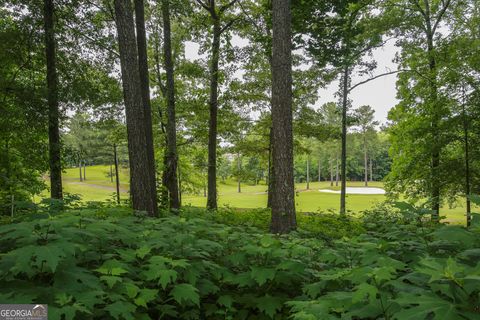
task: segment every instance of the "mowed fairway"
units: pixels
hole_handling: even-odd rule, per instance
[[[83,201],[104,201],[113,198],[115,191],[115,182],[111,182],[109,175],[110,171],[110,166],[88,166],[86,173],[87,181],[80,182],[78,168],[65,169],[63,178],[65,192],[81,195]],[[240,193],[238,193],[236,181],[231,180],[224,182],[218,181],[219,198],[218,202],[220,207],[247,208],[265,208],[267,201],[267,188],[265,184],[255,185],[242,184]],[[330,182],[324,181],[310,183],[310,189],[306,191],[306,183],[296,184],[296,207],[299,212],[317,212],[338,211],[340,200],[340,194],[318,192],[319,189],[326,189],[339,190],[340,187],[330,186]],[[385,195],[366,195],[352,194],[347,196],[347,210],[356,213],[371,208],[385,200]],[[463,223],[465,219],[462,203],[460,203],[454,208],[443,207],[441,213],[450,223]],[[202,191],[197,195],[187,194],[182,195],[182,204],[187,205],[205,207],[206,199]],[[123,200],[128,197],[128,169],[122,168],[120,172],[121,196]],[[348,187],[364,187],[364,182],[347,182]],[[370,182],[369,186],[383,188],[383,182]]]

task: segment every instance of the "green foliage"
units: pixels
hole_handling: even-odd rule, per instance
[[[298,220],[313,229],[324,224],[324,229],[340,230],[335,239],[327,234],[302,230],[287,236],[271,235],[247,223],[248,219],[263,217],[260,211],[236,213],[237,219],[227,225],[214,221],[231,219],[235,214],[232,210],[214,214],[192,209],[184,210],[181,217],[147,218],[143,215],[132,215],[120,209],[97,208],[71,210],[62,214],[6,225],[0,227],[0,299],[8,303],[28,303],[43,301],[49,305],[51,319],[153,319],[162,318],[195,319],[201,318],[216,319],[370,319],[374,318],[405,319],[476,319],[478,315],[480,287],[480,235],[478,230],[447,226],[434,227],[423,223],[418,211],[409,213],[417,218],[404,218],[406,210],[390,214],[380,211],[366,213],[361,223],[338,219],[333,225],[334,216],[304,215]],[[357,227],[348,233],[339,229],[342,223]],[[319,234],[327,241],[319,240]]]

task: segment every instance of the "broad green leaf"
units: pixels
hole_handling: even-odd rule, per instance
[[[251,267],[251,278],[257,282],[260,286],[264,284],[268,281],[274,279],[276,272],[276,270],[272,268],[258,267]]]
[[[372,303],[376,300],[376,296],[378,292],[378,289],[374,286],[367,283],[363,283],[357,286],[352,298],[352,302],[355,303],[363,301],[366,298],[368,298],[369,302]]]
[[[267,294],[266,296],[260,297],[257,298],[257,308],[262,312],[269,316],[269,317],[273,319],[276,313],[282,309],[283,302],[284,302],[282,298],[277,297],[273,297]]]
[[[192,303],[198,306],[199,304],[199,296],[197,288],[196,288],[190,284],[182,283],[183,284],[179,284],[175,285],[170,294],[174,299],[175,301],[181,305],[183,305],[186,303]]]
[[[133,314],[136,310],[137,308],[134,304],[124,301],[117,301],[105,307],[105,310],[108,311],[111,316],[115,319],[121,319],[130,320],[130,319],[134,320],[135,318]]]
[[[113,276],[104,275],[99,278],[103,281],[105,281],[110,289],[117,283],[121,283],[123,280],[121,277]]]
[[[231,308],[234,301],[234,299],[229,295],[222,295],[217,299],[217,303],[220,305],[224,306],[228,308]]]
[[[168,284],[175,282],[177,278],[177,274],[178,274],[175,270],[171,269],[166,269],[168,270],[163,270],[159,271],[159,275],[160,274],[158,282],[164,290],[165,290]]]
[[[158,294],[158,290],[144,288],[146,289],[141,289],[139,294],[137,298],[136,297],[134,301],[136,305],[141,306],[147,308],[147,303],[151,302],[151,301],[155,300]]]

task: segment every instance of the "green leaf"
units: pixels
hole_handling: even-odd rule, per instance
[[[274,279],[276,272],[276,270],[272,268],[258,267],[251,267],[251,272],[250,274],[252,279],[256,281],[260,286],[264,284],[268,281]]]
[[[229,309],[231,308],[234,301],[234,299],[229,295],[222,295],[217,299],[217,303],[220,305],[224,306]]]
[[[105,275],[100,277],[100,280],[105,281],[110,289],[117,283],[120,283],[124,280],[120,277],[114,276],[109,276]]]
[[[378,292],[378,289],[374,286],[367,283],[362,283],[356,287],[356,291],[354,293],[352,298],[352,302],[355,303],[363,301],[366,298],[368,298],[369,302],[372,303],[376,300],[376,296]]]
[[[133,314],[136,310],[137,308],[134,304],[124,301],[116,301],[116,302],[105,307],[105,310],[108,311],[111,316],[115,319],[123,319],[130,320],[130,319],[134,320],[135,318]]]
[[[401,294],[399,298],[394,300],[404,308],[394,315],[394,319],[403,320],[409,319],[414,320],[419,319],[427,319],[431,314],[435,315],[435,320],[459,320],[463,319],[458,313],[455,307],[455,305],[433,294],[428,294],[421,296],[405,294]]]
[[[124,284],[127,294],[128,297],[132,299],[135,298],[140,290],[140,288],[134,284],[130,282]]]
[[[175,285],[170,294],[174,299],[175,301],[181,305],[185,303],[192,303],[198,306],[199,304],[199,296],[197,288],[196,288],[190,284],[182,283],[184,284],[179,284]]]
[[[282,309],[283,302],[284,302],[282,298],[277,297],[273,297],[267,294],[265,296],[257,298],[257,308],[268,316],[273,319],[276,313]]]
[[[151,301],[155,300],[158,294],[158,290],[144,288],[146,289],[141,289],[139,294],[137,298],[134,301],[136,305],[141,306],[147,308],[147,303],[151,302]]]
[[[95,271],[105,275],[118,276],[124,274],[129,272],[125,269],[123,264],[118,261],[114,259],[112,259],[104,262],[101,267],[97,268]]]
[[[147,246],[143,246],[141,247],[135,251],[136,256],[142,259],[151,252],[151,247]]]
[[[173,269],[170,269],[166,270],[162,270],[159,272],[160,274],[158,282],[164,290],[166,289],[167,285],[176,281],[178,273],[174,270]]]

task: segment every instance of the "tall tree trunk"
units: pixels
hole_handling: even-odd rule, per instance
[[[321,161],[319,158],[318,163],[318,182],[321,182]]]
[[[212,210],[217,210],[217,197],[216,174],[217,135],[217,124],[218,102],[218,69],[219,61],[220,41],[221,31],[219,18],[213,20],[213,30],[212,55],[210,65],[210,99],[209,103],[210,109],[209,130],[208,147],[208,188],[207,209]]]
[[[274,174],[272,157],[273,155],[273,129],[274,128],[270,127],[269,136],[269,140],[268,171],[268,187],[267,204],[267,208],[271,208],[272,206],[272,201],[274,190]]]
[[[438,94],[437,83],[435,49],[433,40],[434,34],[431,18],[430,5],[428,0],[424,0],[425,10],[423,15],[425,20],[425,31],[427,42],[427,53],[429,65],[430,77],[429,81],[430,89],[430,95],[429,99],[431,114],[432,141],[431,162],[431,192],[432,208],[433,212],[431,217],[433,222],[438,222],[440,215],[440,179],[439,175],[440,157],[440,150],[438,125],[439,125],[441,117],[439,113],[440,106],[437,106],[438,99],[437,96]]]
[[[84,181],[88,180],[86,178],[86,162],[84,159],[83,164],[83,179]]]
[[[148,65],[147,46],[145,26],[144,7],[144,0],[134,0],[135,8],[136,38],[138,57],[138,62],[140,85],[143,107],[143,121],[146,143],[146,149],[147,163],[146,174],[148,178],[149,188],[150,188],[149,193],[155,197],[154,204],[151,206],[152,210],[151,215],[158,216],[158,212],[156,200],[156,175],[153,140],[152,120],[150,99],[149,76]]]
[[[114,151],[114,162],[115,170],[116,192],[117,204],[120,204],[120,188],[119,173],[119,169],[117,151],[117,147],[115,143],[113,147]]]
[[[48,112],[48,126],[49,148],[50,185],[51,187],[51,198],[58,199],[63,199],[61,167],[61,147],[59,127],[59,120],[58,85],[58,80],[56,66],[56,47],[54,25],[54,5],[53,0],[44,0],[44,22],[47,74],[47,90]]]
[[[182,178],[180,166],[178,164],[177,168],[178,176],[177,182],[178,180],[178,195],[179,207],[181,206],[182,202]],[[178,158],[177,159],[178,161]]]
[[[238,151],[237,157],[237,161],[238,179],[237,178],[238,186],[238,193],[241,193],[241,168],[242,170],[241,163],[241,157],[239,152]]]
[[[341,151],[341,185],[340,208],[340,214],[346,214],[346,151],[347,127],[347,119],[348,97],[349,75],[349,67],[346,65],[343,72],[342,107],[342,128]]]
[[[169,6],[169,0],[162,0],[162,9],[164,41],[164,61],[166,73],[167,118],[166,130],[167,136],[165,179],[164,178],[169,195],[169,205],[171,209],[179,209],[180,205],[179,192],[177,178],[177,167],[178,161],[176,135],[176,120],[175,99],[174,68],[172,56],[171,39],[170,13]]]
[[[471,186],[470,165],[469,144],[468,127],[468,123],[465,105],[465,98],[463,97],[462,109],[464,142],[465,178],[465,183],[466,205],[466,224],[468,228],[471,224],[471,203],[470,198]],[[462,94],[465,95],[465,93]]]
[[[272,68],[272,116],[273,138],[273,161],[275,181],[272,202],[272,210],[271,233],[287,233],[296,228],[295,199],[293,169],[293,143],[292,120],[292,63],[291,52],[292,48],[291,33],[291,12],[289,0],[272,0],[273,11],[272,22],[273,29]]]
[[[329,162],[330,166],[330,186],[333,187],[334,183],[334,175],[333,162],[330,158]]]
[[[364,144],[364,182],[365,186],[368,186],[368,161],[367,146],[366,137],[366,133],[364,133],[364,138],[363,136],[364,142],[363,140]]]
[[[82,161],[83,160],[79,159],[79,164],[78,162],[79,168],[79,174],[80,182],[84,181],[83,180],[82,173]]]
[[[335,185],[338,186],[339,184],[340,177],[339,176],[339,167],[338,154],[336,154],[335,163],[336,168],[335,171]]]
[[[151,175],[152,175],[148,152],[146,133],[145,111],[143,103],[135,34],[135,30],[131,5],[130,0],[115,0],[115,13],[119,47],[124,98],[126,113],[127,133],[130,169],[130,188],[133,207],[136,210],[146,211],[150,216],[154,216],[158,214],[156,195],[152,190]]]
[[[375,181],[373,179],[373,161],[371,157],[369,161],[370,167],[370,182],[371,182]]]
[[[307,155],[306,168],[306,189],[309,190],[310,188],[310,157],[311,156]]]

